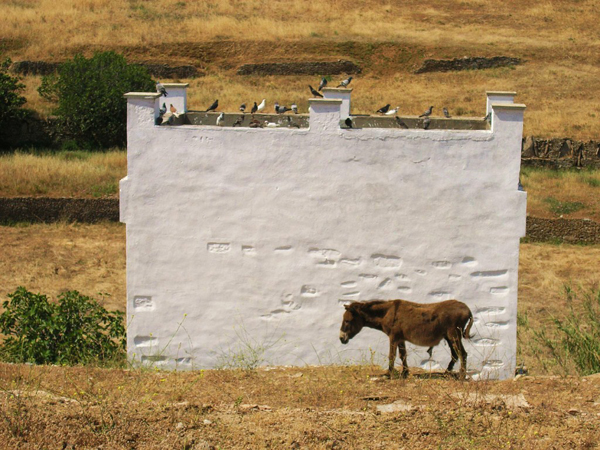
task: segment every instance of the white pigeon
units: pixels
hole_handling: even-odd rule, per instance
[[[224,119],[224,117],[225,115],[223,111],[218,117],[216,121],[216,125],[219,126],[220,126]]]
[[[298,114],[298,108],[296,104],[294,102],[291,106],[292,111],[296,114]]]
[[[273,122],[265,121],[265,126],[269,128],[274,128],[279,126],[278,124]]]
[[[395,109],[389,110],[389,111],[384,114],[386,115],[394,115],[398,112],[399,108],[399,107],[398,105]]]
[[[260,112],[265,108],[266,104],[266,99],[263,99],[261,103],[258,106],[257,112]]]

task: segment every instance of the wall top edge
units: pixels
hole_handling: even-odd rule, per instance
[[[312,98],[308,99],[309,104],[340,104],[342,103],[342,99],[327,99],[315,98]]]
[[[185,88],[189,87],[189,83],[162,83],[162,85],[166,88],[170,87],[171,88]]]
[[[324,92],[337,92],[346,93],[350,93],[354,90],[351,88],[339,88],[329,87],[325,87],[321,89]]]
[[[524,104],[517,104],[497,103],[492,103],[491,106],[494,109],[505,109],[522,110],[526,109],[526,105]]]
[[[126,98],[133,98],[152,99],[159,98],[162,94],[157,92],[131,92],[124,94],[125,99]]]
[[[494,96],[516,96],[518,92],[514,91],[486,91],[486,95],[489,96],[493,95]]]

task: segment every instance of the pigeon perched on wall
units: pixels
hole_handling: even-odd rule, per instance
[[[244,116],[240,116],[233,124],[233,127],[241,126],[244,120]]]
[[[164,86],[158,81],[157,80],[156,87],[156,91],[162,95],[163,96],[168,96],[167,92]]]
[[[216,124],[218,126],[220,126],[223,122],[225,115],[224,111],[223,113],[222,111],[221,114],[217,117]]]
[[[397,116],[395,116],[395,119],[399,126],[404,129],[408,129],[408,127],[404,121]]]
[[[255,119],[254,119],[249,123],[249,127],[252,128],[262,128],[263,126],[263,125],[259,120]]]
[[[491,124],[491,112],[489,112],[483,119],[484,122],[490,122]]]
[[[283,114],[288,111],[291,111],[291,109],[286,107],[287,106],[279,106],[278,111],[279,114]]]
[[[165,114],[167,110],[166,105],[166,103],[163,103],[162,107],[159,110],[159,115],[161,116]]]
[[[170,112],[173,114],[177,114],[177,109],[172,105],[174,104],[170,104]]]
[[[337,87],[347,87],[349,85],[353,78],[351,75],[350,77],[346,79],[341,82],[340,83]]]
[[[425,117],[423,121],[423,129],[426,130],[429,128],[431,120],[429,117]]]
[[[279,106],[278,102],[275,102],[274,107],[275,113],[279,114]]]
[[[291,110],[296,114],[298,114],[298,108],[296,104],[295,103],[291,105]]]
[[[399,106],[398,106],[394,109],[392,109],[386,112],[385,115],[394,115],[398,112],[399,108]]]
[[[253,115],[257,112],[258,108],[257,104],[255,101],[254,104],[251,110],[251,114]]]
[[[447,108],[445,106],[443,109],[443,113],[446,118],[451,118],[450,114],[449,113]]]
[[[429,109],[419,116],[420,117],[427,117],[431,115],[434,107],[432,106],[430,106]]]
[[[215,111],[218,107],[218,99],[213,102],[213,103],[205,112]]]
[[[318,91],[321,91],[325,86],[326,88],[327,83],[328,83],[326,78],[324,77],[323,76],[319,84]]]
[[[240,105],[239,110],[243,113],[245,113],[246,105],[245,103],[244,103]]]
[[[308,85],[309,89],[313,96],[318,97],[324,98],[323,97],[323,95],[322,95],[317,91],[310,85]]]
[[[261,103],[258,106],[257,111],[260,112],[265,108],[266,104],[266,99],[263,99]]]
[[[346,118],[344,122],[347,127],[349,128],[353,128],[353,123],[351,119],[351,118],[347,117],[349,118]]]
[[[384,114],[388,112],[390,107],[390,104],[386,104],[386,105],[375,112],[379,113]]]

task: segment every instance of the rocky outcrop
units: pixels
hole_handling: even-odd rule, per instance
[[[238,75],[328,75],[351,74],[356,74],[361,72],[361,68],[353,62],[344,60],[332,62],[298,62],[278,63],[246,64],[240,67],[237,72]]]
[[[546,167],[559,169],[568,168],[600,168],[600,141],[577,141],[567,138],[544,139],[528,136],[523,139],[522,150],[522,165],[527,166]]]
[[[451,71],[476,70],[519,65],[523,62],[520,58],[500,56],[494,57],[469,57],[457,58],[450,60],[443,60],[427,59],[420,68],[415,71],[416,74],[431,72],[444,72]]]

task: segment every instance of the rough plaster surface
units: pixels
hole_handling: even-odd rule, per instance
[[[469,372],[475,377],[506,378],[514,374],[516,347],[517,282],[519,238],[524,235],[526,194],[517,190],[521,147],[523,108],[501,106],[493,109],[492,131],[469,131],[380,129],[342,130],[339,126],[341,102],[311,102],[310,129],[259,129],[206,126],[154,127],[158,99],[128,98],[128,176],[121,181],[121,220],[127,224],[128,352],[139,362],[173,368],[205,368],[228,364],[248,364],[256,357],[261,364],[295,365],[385,361],[388,340],[382,332],[365,329],[345,346],[338,341],[344,302],[400,298],[424,303],[456,298],[468,304],[475,315],[472,340],[466,342]],[[409,347],[409,365],[436,369],[448,365],[449,348],[439,345],[428,362],[425,348]]]

